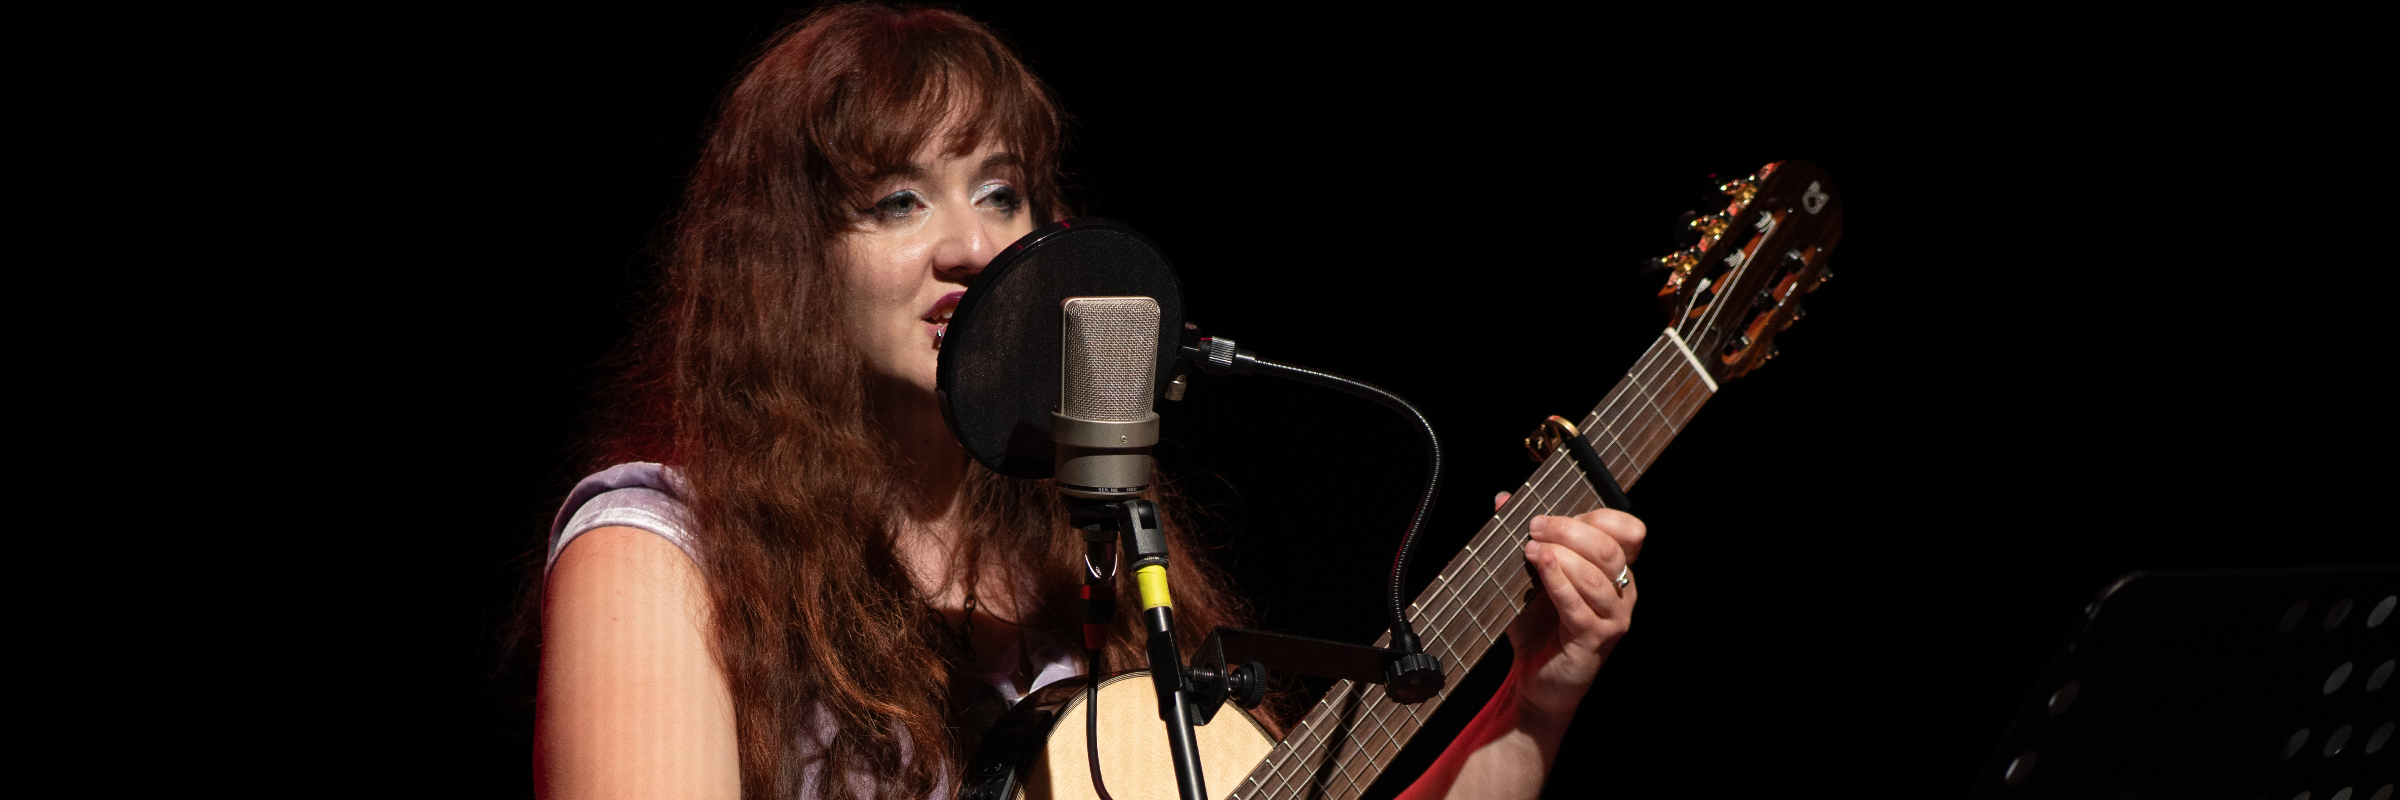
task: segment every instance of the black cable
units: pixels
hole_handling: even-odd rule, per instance
[[[1415,421],[1428,455],[1424,490],[1396,555],[1389,580],[1389,597],[1393,647],[1407,653],[1422,653],[1422,646],[1406,616],[1405,581],[1414,547],[1438,497],[1442,474],[1443,456],[1437,433],[1425,414],[1406,400],[1380,387],[1336,374],[1260,358],[1253,358],[1251,371],[1333,389],[1374,401]]]
[[[1096,669],[1087,669],[1086,718],[1087,758],[1094,791],[1101,800],[1114,800],[1104,785],[1097,745],[1097,712],[1099,675]],[[1098,665],[1101,651],[1087,649],[1088,664]]]
[[[1114,800],[1104,784],[1097,742],[1097,711],[1099,683],[1105,674],[1105,632],[1115,619],[1115,578],[1119,561],[1114,542],[1087,538],[1082,596],[1085,614],[1083,631],[1086,659],[1086,717],[1087,757],[1093,789],[1100,800]],[[1085,520],[1078,520],[1078,528],[1084,527]]]

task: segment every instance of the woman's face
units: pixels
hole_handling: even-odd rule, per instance
[[[886,179],[872,208],[859,210],[857,227],[842,237],[842,257],[848,282],[847,322],[875,372],[887,378],[933,393],[939,346],[950,316],[968,282],[999,251],[1034,229],[1033,216],[1021,192],[1021,167],[1015,155],[999,145],[988,143],[968,155],[945,154],[937,144],[922,149],[908,168]]]

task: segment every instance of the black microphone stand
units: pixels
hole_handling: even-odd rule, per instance
[[[1100,778],[1096,734],[1097,674],[1108,621],[1113,615],[1113,590],[1119,541],[1129,556],[1142,599],[1147,658],[1158,700],[1160,719],[1166,724],[1170,751],[1181,800],[1208,800],[1193,727],[1208,723],[1225,694],[1204,692],[1182,664],[1173,628],[1172,599],[1167,577],[1168,547],[1154,504],[1139,498],[1111,501],[1070,498],[1070,513],[1076,527],[1084,532],[1087,543],[1085,598],[1087,602],[1086,652],[1092,678],[1087,699],[1087,746],[1095,789],[1104,800],[1111,800]]]

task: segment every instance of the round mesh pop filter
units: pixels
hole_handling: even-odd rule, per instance
[[[942,342],[937,371],[937,398],[948,428],[978,462],[1001,474],[1018,478],[1050,478],[1055,470],[1050,414],[1060,406],[1062,301],[1078,296],[1147,296],[1155,299],[1161,309],[1156,381],[1162,393],[1169,378],[1183,320],[1178,279],[1169,263],[1145,237],[1123,224],[1100,218],[1072,218],[1037,229],[999,253],[971,283],[954,312]]]

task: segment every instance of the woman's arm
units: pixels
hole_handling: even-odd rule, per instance
[[[546,798],[738,798],[738,754],[731,699],[709,644],[708,600],[697,568],[683,552],[658,535],[629,527],[604,527],[581,535],[561,553],[546,579],[534,757],[537,795]]]
[[[1525,554],[1538,573],[1543,589],[1507,631],[1516,654],[1510,672],[1501,689],[1427,771],[1401,795],[1404,800],[1431,800],[1435,798],[1533,798],[1540,792],[1576,708],[1610,650],[1628,629],[1637,590],[1631,583],[1619,590],[1613,579],[1637,556],[1646,530],[1630,515],[1604,509],[1573,517],[1537,517]]]

